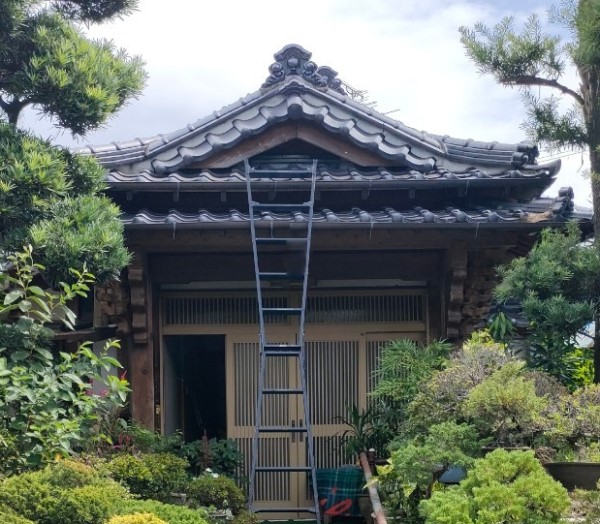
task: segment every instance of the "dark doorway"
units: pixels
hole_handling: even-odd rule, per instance
[[[164,356],[164,399],[165,433],[170,434],[177,430],[182,431],[185,441],[199,440],[205,433],[210,438],[226,438],[226,388],[225,365],[225,335],[179,335],[165,337],[166,349]]]

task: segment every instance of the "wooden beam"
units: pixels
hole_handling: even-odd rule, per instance
[[[334,251],[351,248],[357,250],[424,249],[450,249],[456,242],[465,241],[471,249],[498,247],[507,249],[518,245],[524,233],[516,231],[479,230],[476,237],[471,230],[456,229],[452,230],[421,228],[416,227],[412,229],[389,228],[335,229],[313,229],[312,246],[314,250]],[[171,229],[152,230],[151,234],[145,229],[126,231],[127,244],[130,249],[149,252],[186,252],[201,251],[207,253],[212,251],[227,252],[251,251],[250,227],[237,229],[178,229],[175,237]],[[284,234],[294,237],[294,229],[289,228]]]

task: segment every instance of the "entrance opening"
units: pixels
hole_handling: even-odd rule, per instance
[[[178,430],[182,432],[186,442],[202,438],[205,433],[210,438],[226,438],[226,429],[225,335],[178,335],[165,337],[165,350],[163,355],[164,391],[163,399],[164,419],[164,429],[166,434],[171,434]]]

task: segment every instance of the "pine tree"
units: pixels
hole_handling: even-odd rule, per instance
[[[70,279],[69,267],[80,268],[84,265],[101,280],[117,275],[129,258],[123,244],[123,232],[117,207],[100,194],[103,188],[103,171],[93,159],[79,157],[17,128],[19,118],[26,108],[32,108],[53,118],[58,126],[80,136],[101,126],[130,99],[140,95],[146,77],[139,57],[131,57],[108,41],[87,39],[82,27],[127,14],[136,7],[136,0],[1,0],[0,5],[0,252],[5,256],[26,244],[32,244],[37,261],[43,264],[52,283]]]
[[[545,33],[539,17],[531,15],[520,32],[516,31],[514,17],[507,17],[491,28],[479,23],[472,28],[460,27],[461,41],[468,55],[481,73],[492,75],[496,81],[505,86],[518,88],[522,91],[527,117],[523,127],[534,140],[551,149],[573,147],[587,150],[591,169],[591,183],[595,232],[600,230],[600,2],[596,0],[563,0],[549,11],[549,22],[558,24],[569,33],[567,37]],[[599,298],[596,294],[590,297],[595,305],[594,317],[595,321],[594,354],[595,381],[600,383],[600,309],[597,305]],[[579,85],[573,88],[563,81],[569,63],[574,66],[578,75]],[[571,101],[570,108],[562,109],[565,97]],[[551,92],[547,97],[539,96],[539,91]],[[596,248],[600,247],[600,236],[596,235]],[[590,293],[598,289],[597,282]]]

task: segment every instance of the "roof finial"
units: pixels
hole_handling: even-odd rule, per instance
[[[319,67],[316,63],[310,60],[312,54],[301,46],[296,44],[288,44],[278,52],[274,54],[275,62],[269,66],[269,70],[270,74],[261,87],[268,88],[282,81],[289,75],[299,75],[305,80],[320,88],[324,89],[328,88],[336,91],[342,94],[346,94],[342,88],[342,83],[337,77],[337,72],[331,68],[326,66]]]

